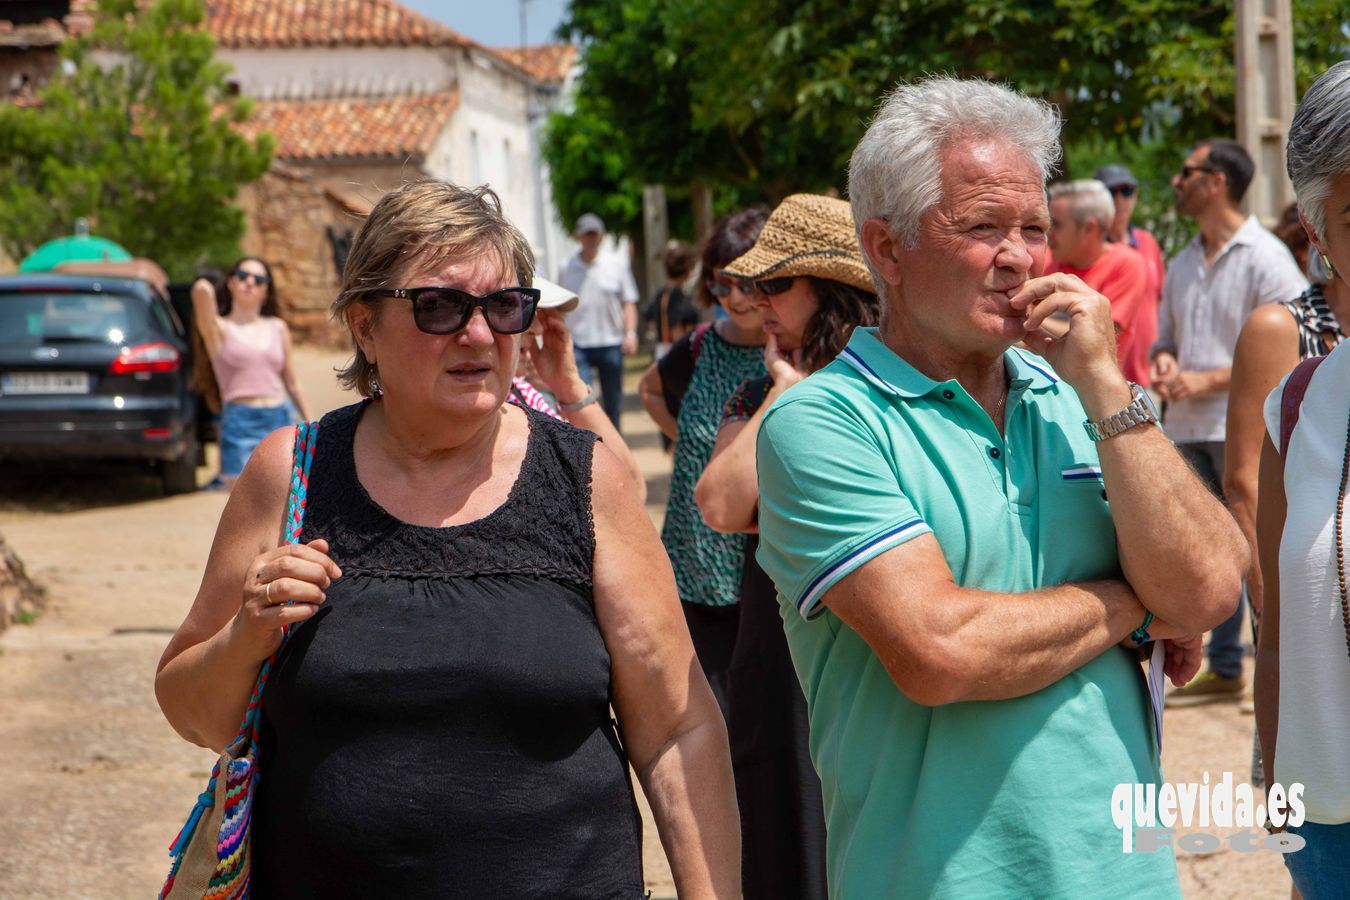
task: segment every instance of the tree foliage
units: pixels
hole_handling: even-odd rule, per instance
[[[622,136],[615,128],[611,118],[594,110],[598,99],[583,95],[571,114],[553,113],[545,130],[543,153],[551,163],[550,174],[554,198],[561,221],[569,226],[583,213],[592,212],[600,216],[612,232],[632,234],[640,227],[642,218],[642,183],[629,174]]]
[[[225,259],[235,254],[244,229],[243,212],[233,203],[238,187],[259,177],[269,165],[274,143],[269,135],[250,143],[232,127],[248,118],[249,102],[229,95],[226,80],[228,67],[214,58],[214,38],[203,28],[204,10],[201,0],[99,0],[93,31],[62,44],[63,69],[41,93],[38,105],[0,107],[0,239],[9,255],[17,260],[48,239],[71,233],[76,218],[88,217],[95,233],[119,242],[135,255],[156,259],[175,278],[187,278],[202,259]]]
[[[704,179],[745,198],[776,200],[795,190],[844,189],[846,161],[883,93],[896,82],[941,72],[999,80],[1056,103],[1065,114],[1065,145],[1131,146],[1140,142],[1169,145],[1178,153],[1199,137],[1234,131],[1233,6],[1219,0],[1118,0],[1110,5],[1083,0],[662,0],[574,0],[562,31],[583,45],[579,98],[622,141],[610,151],[625,158],[619,169],[635,181],[681,184]],[[1293,0],[1298,90],[1350,49],[1343,0]]]

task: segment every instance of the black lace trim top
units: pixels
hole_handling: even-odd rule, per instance
[[[342,571],[318,613],[296,630],[279,658],[264,696],[258,791],[254,815],[254,897],[638,897],[642,894],[641,826],[622,746],[610,717],[611,663],[594,611],[592,588],[594,541],[590,481],[594,435],[527,409],[530,433],[520,472],[505,502],[491,514],[462,526],[422,527],[398,520],[372,500],[357,478],[352,444],[364,404],[332,412],[321,421],[301,540],[324,537]]]
[[[413,579],[514,574],[547,577],[590,590],[594,540],[590,485],[592,449],[597,436],[529,409],[530,442],[518,477],[504,503],[489,515],[468,524],[439,528],[408,524],[391,516],[372,499],[357,478],[352,449],[356,424],[366,402],[334,411],[322,419],[311,476],[311,492],[302,533],[303,542],[322,537],[330,542],[330,554],[345,571]]]

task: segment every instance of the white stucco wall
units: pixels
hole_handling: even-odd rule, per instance
[[[235,68],[229,78],[238,83],[241,93],[263,100],[420,95],[458,89],[458,106],[422,166],[428,174],[464,185],[488,184],[500,195],[506,214],[528,239],[535,252],[541,274],[553,278],[565,256],[575,251],[568,225],[558,222],[539,148],[540,132],[548,110],[570,105],[570,89],[545,92],[515,70],[475,49],[343,47],[278,49],[220,49],[217,56]]]
[[[480,54],[471,51],[458,57],[459,105],[446,131],[440,136],[426,164],[432,175],[465,185],[489,184],[501,199],[505,213],[530,242],[537,256],[548,248],[540,239],[537,209],[537,184],[534,174],[528,113],[531,87],[526,80],[496,64],[483,60]]]
[[[456,84],[456,49],[389,47],[341,47],[337,48],[253,49],[219,49],[217,56],[234,67],[229,79],[238,83],[242,93],[264,100],[403,95],[421,95],[451,90]]]

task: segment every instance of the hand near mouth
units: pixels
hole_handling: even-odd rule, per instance
[[[1087,388],[1097,386],[1124,387],[1124,382],[1116,357],[1115,328],[1108,299],[1090,288],[1075,276],[1060,273],[1029,279],[1008,299],[1012,310],[1026,312],[1024,342],[1027,347],[1047,359],[1061,376],[1082,395]]]

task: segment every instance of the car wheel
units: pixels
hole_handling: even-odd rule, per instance
[[[179,457],[163,462],[161,470],[163,492],[167,496],[197,491],[196,472],[198,457],[198,443],[194,432],[189,428],[187,435],[187,444]]]

